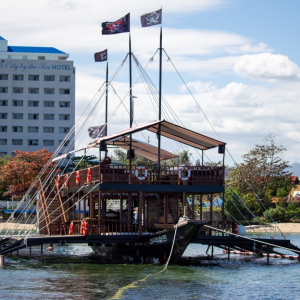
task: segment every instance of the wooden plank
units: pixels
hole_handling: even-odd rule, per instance
[[[63,203],[59,190],[58,186],[55,183],[57,190],[58,198],[59,200],[60,210],[63,217],[63,223],[66,223],[67,221],[65,210],[63,204]]]
[[[44,196],[44,191],[42,183],[40,177],[39,180],[40,185],[41,189],[41,192],[43,193],[39,193],[40,195],[41,202],[43,211],[44,213],[47,230],[49,235],[51,235],[51,231],[49,226],[50,222],[51,224],[48,209],[48,207],[46,203],[46,200]]]

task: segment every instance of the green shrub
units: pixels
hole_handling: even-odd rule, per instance
[[[272,222],[272,220],[270,216],[271,215],[275,222],[289,222],[291,218],[292,214],[291,212],[282,207],[277,207],[275,208],[271,208],[267,211],[264,212],[264,217],[267,222]]]

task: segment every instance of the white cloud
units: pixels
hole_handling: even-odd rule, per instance
[[[241,57],[236,63],[234,67],[234,70],[238,76],[244,77],[248,77],[252,79],[265,79],[269,80],[284,79],[300,79],[300,70],[298,66],[294,63],[287,58],[289,57],[278,54],[262,53],[261,54],[245,55]]]
[[[273,50],[267,47],[269,46],[265,43],[259,43],[256,45],[254,45],[250,43],[246,43],[246,44],[239,45],[228,50],[228,52],[233,54],[242,53],[255,53],[268,52],[272,52]]]
[[[217,89],[217,86],[215,85],[211,82],[207,82],[195,81],[196,82],[191,82],[187,83],[188,88],[194,92],[199,93],[206,93],[214,91]],[[180,87],[180,91],[182,92],[185,92],[187,89],[185,85],[183,85]]]

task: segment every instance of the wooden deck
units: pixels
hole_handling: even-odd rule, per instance
[[[165,167],[158,170],[154,168],[147,168],[148,176],[143,180],[136,179],[135,169],[136,171],[137,166],[131,166],[131,172],[129,166],[121,166],[111,165],[106,167],[102,167],[99,173],[99,166],[91,167],[91,183],[99,183],[99,174],[101,171],[101,184],[107,184],[111,183],[116,184],[132,184],[155,185],[222,185],[224,182],[224,167],[219,167],[193,166],[189,166],[190,174],[190,178],[185,181],[179,178],[178,174],[180,167]],[[60,183],[65,189],[88,184],[87,175],[87,169],[79,170],[80,180],[76,185],[76,172],[65,174],[60,176]],[[64,185],[68,177],[68,186]]]

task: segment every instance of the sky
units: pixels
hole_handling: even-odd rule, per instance
[[[101,35],[101,23],[105,21],[114,21],[130,12],[131,22],[132,51],[151,78],[158,87],[158,53],[154,57],[153,62],[147,64],[159,46],[159,37],[160,25],[142,29],[140,23],[140,15],[163,7],[163,47],[193,94],[192,98],[167,57],[163,56],[162,94],[184,126],[188,128],[227,143],[227,147],[236,162],[241,162],[243,155],[270,134],[276,136],[276,144],[286,147],[285,159],[292,163],[300,161],[299,149],[300,135],[299,129],[300,62],[298,30],[300,2],[296,0],[285,1],[277,0],[188,0],[182,1],[160,0],[144,1],[132,0],[128,1],[70,0],[44,0],[34,1],[10,0],[1,4],[0,35],[8,40],[8,46],[47,46],[54,47],[70,54],[69,60],[73,61],[76,68],[76,117],[79,117],[86,106],[96,94],[105,79],[106,63],[94,63],[94,53],[108,48],[109,73],[110,77],[120,65],[128,51],[128,33],[105,36]],[[115,93],[109,93],[109,115],[108,134],[129,128],[129,117],[123,104],[115,111],[124,97],[124,104],[128,110],[129,98],[125,96],[129,88],[128,78],[129,68],[127,59],[114,83]],[[133,93],[135,97],[134,118],[137,125],[157,119],[157,113],[147,93],[136,68],[133,63]],[[99,125],[104,123],[104,105],[97,109],[89,125]],[[175,143],[164,138],[162,148],[171,151],[179,151],[183,149]],[[156,137],[145,132],[146,136],[136,135],[135,138],[148,140],[156,146]],[[214,148],[207,155],[211,161],[217,161],[222,158]],[[80,140],[82,144],[88,144],[92,140],[85,135]],[[231,158],[226,154],[226,164],[233,165]],[[190,148],[195,160],[199,158],[196,152]]]

